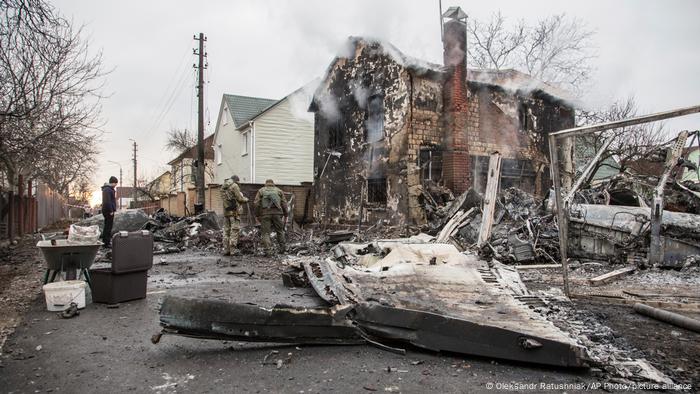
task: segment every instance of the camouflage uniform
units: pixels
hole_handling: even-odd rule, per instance
[[[286,200],[283,191],[270,182],[266,182],[266,185],[257,192],[254,202],[256,214],[260,219],[261,223],[262,241],[267,255],[270,254],[272,249],[271,232],[274,230],[277,235],[277,242],[281,253],[284,253],[286,249],[285,225],[288,209]],[[264,206],[263,198],[266,193],[276,194],[279,202],[279,206]]]
[[[224,254],[228,256],[233,248],[234,252],[237,248],[240,229],[240,215],[242,208],[242,204],[248,202],[248,198],[243,196],[237,183],[232,182],[224,184],[221,190],[221,195],[224,208],[224,236],[223,240]],[[229,209],[235,203],[236,209]]]

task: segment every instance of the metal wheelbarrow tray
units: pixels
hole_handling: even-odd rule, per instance
[[[80,270],[85,274],[94,261],[98,251],[102,244],[100,243],[76,243],[65,240],[42,240],[37,243],[37,247],[41,250],[47,265],[47,270],[44,282],[48,282],[48,276],[50,271],[54,271],[52,282],[59,271]],[[86,277],[89,283],[89,276]]]

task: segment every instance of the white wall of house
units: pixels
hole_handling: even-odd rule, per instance
[[[313,118],[306,114],[300,115],[294,105],[294,97],[290,96],[274,106],[256,119],[254,124],[255,168],[255,183],[262,183],[267,179],[272,179],[279,184],[299,184],[303,182],[311,182],[313,178],[314,130]]]
[[[224,102],[222,104],[217,123],[217,129],[214,141],[214,147],[215,157],[213,166],[214,168],[214,183],[223,184],[225,180],[235,174],[239,176],[242,182],[251,182],[251,168],[250,154],[242,154],[245,140],[245,136],[240,131],[236,130],[231,114]]]
[[[242,182],[262,183],[267,179],[272,179],[279,184],[296,184],[313,181],[313,171],[314,127],[312,114],[307,113],[308,102],[297,93],[289,96],[258,116],[246,127],[240,130],[236,129],[226,103],[222,100],[214,142],[215,158],[214,162],[215,174],[215,183],[221,184],[234,174],[238,175]]]

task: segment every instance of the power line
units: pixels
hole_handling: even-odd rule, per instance
[[[150,133],[156,131],[162,122],[169,113],[173,106],[183,89],[186,85],[185,80],[186,82],[188,74],[186,69],[180,79],[176,87],[172,92],[163,110],[156,119],[153,125],[148,132]]]
[[[154,115],[157,113],[160,114],[165,106],[167,100],[168,94],[175,85],[173,85],[180,77],[182,72],[188,69],[182,67],[186,65],[187,58],[190,53],[190,49],[188,45],[181,59],[177,68],[176,68],[169,81],[166,88],[161,96],[158,101],[158,105],[152,107],[152,110],[150,114],[150,119],[155,119]]]

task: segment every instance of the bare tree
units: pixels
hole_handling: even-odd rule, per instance
[[[540,20],[534,25],[528,25],[522,20],[510,25],[499,11],[494,14],[488,22],[473,21],[468,27],[469,48],[469,63],[479,68],[500,70],[511,68],[527,73],[536,78],[580,94],[590,77],[592,69],[591,63],[594,49],[591,42],[594,32],[586,27],[580,20],[569,18],[564,14],[548,17]]]
[[[182,153],[196,146],[198,141],[196,134],[186,129],[171,129],[167,134],[166,148],[177,153]],[[205,164],[205,179],[208,177],[213,178],[214,174],[214,170],[212,167]],[[195,164],[196,158],[193,158],[191,165],[192,167],[192,174],[196,174]]]
[[[176,152],[181,153],[189,149],[197,144],[197,138],[195,134],[187,129],[173,129],[169,131],[168,130],[167,135],[166,148]]]
[[[566,88],[577,94],[581,93],[590,77],[593,69],[590,62],[594,58],[593,47],[591,42],[594,32],[588,29],[580,20],[567,18],[564,14],[549,17],[539,21],[535,27],[528,30],[527,38],[521,53],[522,66],[528,74],[549,83]]]
[[[100,94],[104,74],[101,65],[101,54],[90,56],[87,42],[81,40],[81,30],[73,28],[70,22],[56,13],[53,7],[43,0],[2,0],[0,4],[0,91],[0,170],[13,185],[19,175],[42,179],[56,188],[68,192],[68,185],[91,168],[97,151],[95,142],[99,136]]]
[[[487,24],[476,20],[468,25],[468,35],[469,41],[468,50],[470,63],[478,68],[499,70],[515,66],[521,63],[519,59],[519,52],[525,47],[527,39],[527,31],[524,22],[520,21],[511,27],[506,26],[505,20],[500,11],[492,15]]]
[[[659,151],[659,147],[665,143],[667,138],[663,122],[658,122],[614,129],[587,136],[579,137],[576,144],[576,156],[583,159],[591,158],[603,145],[608,138],[612,138],[612,143],[603,155],[596,170],[602,166],[616,166],[616,170],[624,171],[629,164],[641,160],[655,160],[655,155]],[[617,101],[603,109],[587,111],[583,110],[577,112],[577,122],[579,126],[608,122],[630,118],[638,115],[638,109],[635,97],[631,96]]]
[[[88,205],[90,201],[91,197],[94,190],[91,180],[87,177],[81,176],[80,178],[71,183],[69,194],[76,203]]]

